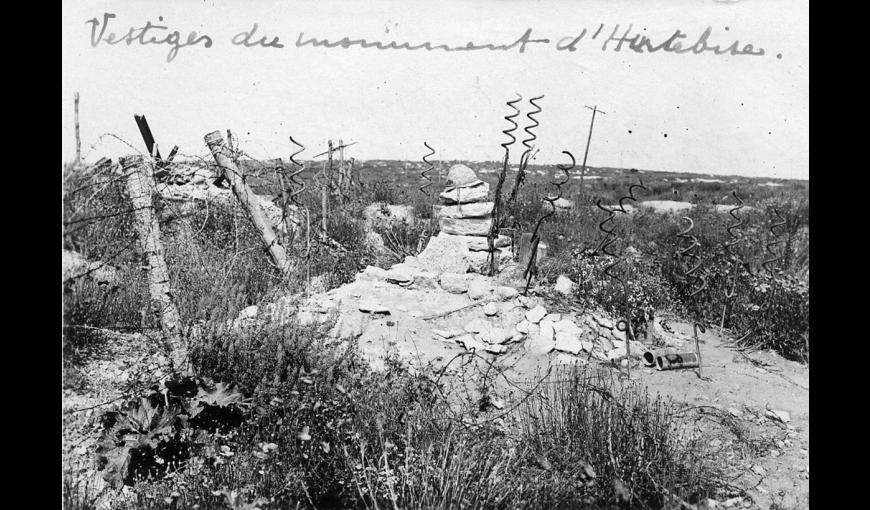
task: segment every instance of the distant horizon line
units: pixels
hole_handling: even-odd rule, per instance
[[[587,165],[587,173],[592,170],[600,170],[623,171],[629,173],[634,169],[639,173],[659,173],[686,174],[726,178],[773,179],[785,181],[804,181],[809,182],[809,178],[783,177],[774,176],[766,174],[754,176],[735,174],[715,174],[707,172],[678,170],[657,170],[631,167],[601,166]],[[384,158],[352,158],[357,162],[389,162],[412,163],[423,163],[419,160]],[[434,160],[433,163],[439,161],[457,163],[492,164],[501,165],[503,161],[497,160],[453,159]],[[531,163],[527,168],[542,167],[553,167],[558,163]],[[191,157],[176,157],[173,161],[201,161],[201,158]],[[238,161],[252,161],[263,162],[269,160],[261,160],[254,158],[243,158]],[[301,159],[302,163],[316,162],[320,163],[326,160]],[[273,158],[289,162],[289,158]],[[577,171],[581,165],[577,165],[573,171]],[[64,165],[73,163],[65,160]],[[518,163],[511,163],[512,168]]]

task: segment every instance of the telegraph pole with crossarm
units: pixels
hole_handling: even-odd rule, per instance
[[[580,180],[580,185],[581,193],[584,193],[584,177],[587,168],[586,165],[588,155],[589,147],[591,140],[592,131],[594,124],[596,113],[606,114],[606,112],[598,109],[596,105],[592,107],[585,105],[585,107],[593,111],[588,137],[581,171]]]

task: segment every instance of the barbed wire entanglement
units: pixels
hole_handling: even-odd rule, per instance
[[[176,152],[172,160],[157,160],[115,134],[105,133],[89,148],[91,154],[109,142],[127,153],[145,156],[154,177],[153,204],[161,225],[170,277],[181,314],[188,329],[199,321],[235,317],[242,308],[279,289],[309,288],[312,255],[308,187],[305,183],[306,166],[296,158],[304,148],[292,138],[291,169],[286,169],[280,158],[257,159],[238,146],[246,141],[233,136],[233,159],[243,169],[264,212],[289,246],[303,245],[293,252],[303,278],[287,282],[265,256],[255,232],[209,154]],[[65,334],[77,330],[151,331],[159,327],[155,316],[148,312],[148,287],[143,254],[134,224],[136,208],[131,206],[125,187],[131,173],[106,157],[92,164],[66,168],[63,177],[63,230],[65,309]],[[333,258],[343,252],[333,239],[311,235]],[[318,256],[318,274],[335,265]],[[294,236],[304,228],[306,236]]]
[[[518,93],[516,93],[517,98],[506,102],[507,106],[514,110],[516,113],[506,115],[504,119],[513,125],[501,132],[511,139],[502,143],[501,146],[504,151],[504,161],[502,169],[499,174],[496,188],[494,194],[494,202],[492,214],[492,221],[489,233],[487,237],[488,249],[488,269],[490,275],[494,275],[496,271],[496,264],[497,260],[496,255],[495,241],[498,235],[500,223],[501,209],[501,192],[506,176],[509,164],[510,146],[515,143],[516,139],[513,133],[518,126],[514,119],[520,114],[520,110],[514,105],[522,100],[522,96]]]

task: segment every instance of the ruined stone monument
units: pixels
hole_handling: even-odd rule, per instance
[[[478,178],[472,169],[464,165],[455,165],[449,169],[447,176],[448,186],[439,196],[443,204],[434,206],[434,211],[439,221],[440,233],[431,239],[425,250],[417,256],[419,262],[432,271],[458,273],[479,272],[488,259],[488,246],[487,237],[492,226],[494,202],[489,201],[489,185]],[[511,242],[509,237],[500,235],[495,241],[496,257],[504,256],[502,250],[509,247]]]

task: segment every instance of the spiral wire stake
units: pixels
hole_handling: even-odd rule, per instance
[[[536,140],[537,136],[532,130],[539,126],[540,122],[533,117],[543,111],[536,101],[544,98],[544,94],[536,97],[530,98],[529,102],[536,110],[530,111],[526,115],[531,123],[523,129],[529,136],[522,141],[525,150],[521,156],[517,174],[514,183],[511,193],[508,200],[508,207],[509,209],[516,200],[520,187],[524,181],[528,164],[534,156],[532,142]]]
[[[599,230],[605,233],[605,237],[599,249],[606,255],[614,259],[603,271],[605,275],[619,283],[623,289],[624,307],[625,318],[617,322],[617,329],[626,333],[626,354],[628,362],[627,375],[630,379],[631,362],[630,357],[630,341],[635,337],[631,327],[631,309],[627,281],[617,273],[613,269],[624,260],[621,252],[617,253],[610,250],[611,246],[617,242],[615,219],[616,212],[629,213],[625,208],[625,200],[637,201],[635,194],[635,189],[648,190],[640,179],[638,184],[633,184],[629,186],[628,194],[619,199],[618,206],[610,209],[602,205],[601,199],[596,200],[596,206],[607,214],[606,218],[599,223]],[[609,228],[604,227],[610,222]]]
[[[676,237],[689,240],[689,245],[679,251],[679,256],[690,259],[695,265],[685,272],[685,276],[693,282],[689,285],[701,284],[689,293],[689,298],[694,299],[695,309],[695,318],[693,322],[693,333],[695,348],[695,353],[698,360],[698,374],[699,378],[703,378],[702,373],[702,360],[700,350],[700,344],[698,334],[699,329],[702,333],[706,333],[706,327],[703,323],[699,301],[697,297],[702,291],[706,290],[708,285],[706,277],[702,274],[696,274],[702,263],[701,257],[694,251],[701,246],[696,236],[689,234],[694,228],[694,223],[692,219],[688,217],[682,217],[682,219],[688,221],[689,225],[686,229],[678,233]],[[692,266],[689,262],[688,266]]]
[[[726,250],[732,258],[732,275],[730,289],[726,281],[724,298],[720,323],[720,329],[724,329],[728,302],[735,297],[735,292],[738,280],[739,262],[739,255],[734,252],[734,247],[743,241],[743,236],[734,232],[744,227],[745,221],[737,215],[737,212],[744,207],[744,202],[738,195],[737,190],[733,190],[732,195],[735,199],[737,203],[733,208],[729,210],[729,214],[736,222],[727,226],[726,230],[731,239],[725,243]]]
[[[527,294],[537,261],[537,251],[540,240],[539,230],[544,220],[552,216],[555,212],[556,208],[554,203],[562,197],[562,187],[569,179],[569,171],[577,165],[574,156],[568,151],[562,151],[562,153],[567,155],[571,160],[571,165],[565,165],[560,164],[556,166],[565,174],[564,178],[561,182],[555,181],[550,184],[557,187],[557,195],[552,197],[548,196],[543,199],[550,205],[550,210],[543,215],[537,222],[534,230],[532,236],[529,249],[529,259],[524,274],[526,281],[524,295]]]
[[[496,269],[495,246],[495,240],[498,234],[500,210],[501,206],[501,192],[507,172],[509,161],[509,148],[516,140],[513,134],[518,126],[514,119],[520,114],[520,110],[514,105],[522,100],[522,96],[516,92],[517,98],[506,102],[509,107],[515,111],[515,113],[506,115],[504,119],[511,123],[512,127],[503,130],[502,133],[510,138],[510,141],[503,142],[501,145],[505,152],[503,168],[499,175],[494,197],[494,202],[491,227],[487,237],[488,249],[488,267],[490,275],[494,275]]]
[[[291,135],[289,138],[290,142],[299,148],[288,157],[295,168],[287,177],[290,187],[289,200],[300,210],[304,210],[306,221],[306,249],[304,257],[306,261],[306,299],[310,294],[310,257],[311,253],[310,220],[310,212],[309,208],[301,203],[297,197],[307,189],[305,182],[296,178],[305,170],[305,165],[295,159],[297,155],[301,154],[306,149],[305,146],[298,142]],[[286,189],[283,185],[283,178],[282,181],[282,189]]]
[[[426,167],[421,173],[421,177],[427,182],[419,188],[419,191],[428,197],[431,193],[427,190],[432,184],[432,179],[426,174],[431,171],[434,170],[435,166],[432,162],[426,159],[436,154],[436,152],[428,143],[424,141],[424,146],[432,152],[426,154],[422,157],[422,161],[425,163]]]
[[[773,229],[786,226],[787,221],[780,213],[777,207],[771,205],[771,209],[774,215],[780,221],[777,223],[775,222],[770,225],[769,231],[773,239],[765,245],[765,250],[772,257],[763,261],[762,264],[763,269],[773,276],[775,272],[770,269],[769,265],[778,262],[784,258],[783,250],[778,253],[771,249],[773,246],[780,245],[785,245],[785,240],[782,239],[782,232],[778,233]]]

